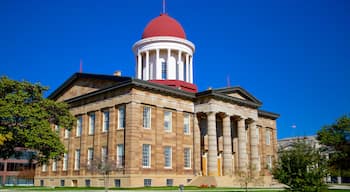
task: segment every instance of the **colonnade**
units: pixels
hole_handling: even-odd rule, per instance
[[[191,54],[180,50],[167,48],[168,49],[164,49],[159,48],[151,50],[138,51],[137,58],[137,62],[136,73],[138,79],[147,80],[179,80],[184,81],[189,83],[193,83],[193,58]]]
[[[251,171],[252,175],[257,175],[259,170],[258,169],[260,163],[258,143],[257,128],[255,120],[248,118],[240,117],[222,113],[210,112],[206,112],[207,126],[208,145],[207,156],[207,175],[212,176],[217,176],[221,174],[219,170],[221,165],[218,165],[218,155],[222,151],[218,151],[217,126],[217,117],[218,113],[222,121],[222,134],[223,142],[222,159],[223,157],[222,166],[222,175],[233,175],[234,173]],[[233,127],[231,123],[237,123],[238,143],[238,159],[236,160],[238,164],[238,170],[234,170],[233,164],[234,156],[232,147],[236,147],[233,144],[233,136],[231,135]],[[250,135],[248,138],[247,132],[250,128]],[[247,151],[248,143],[249,145],[250,152]]]

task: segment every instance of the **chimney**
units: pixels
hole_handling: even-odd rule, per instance
[[[123,74],[120,72],[122,71],[118,70],[116,71],[115,71],[113,75],[119,77]]]

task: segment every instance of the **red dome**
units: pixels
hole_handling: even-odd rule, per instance
[[[166,14],[161,14],[161,15],[157,17],[150,21],[144,30],[143,34],[142,35],[142,39],[151,37],[160,36],[171,36],[186,39],[186,35],[184,30],[181,25],[181,24],[171,17]]]

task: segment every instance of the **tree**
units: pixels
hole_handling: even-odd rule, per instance
[[[283,149],[279,149],[279,159],[272,171],[273,176],[280,182],[289,186],[288,191],[298,191],[313,192],[324,191],[328,188],[325,186],[324,179],[327,174],[327,162],[325,158],[320,151],[302,141],[298,141],[289,147],[291,148]]]
[[[343,116],[337,119],[335,123],[328,125],[323,126],[321,130],[319,130],[317,134],[317,138],[321,144],[325,145],[325,149],[330,153],[329,158],[329,167],[332,175],[345,176],[350,177],[350,163],[349,165],[350,159],[350,116]]]
[[[0,80],[0,158],[8,158],[11,156],[16,154],[16,148],[23,148],[35,150],[36,154],[35,159],[40,163],[44,163],[51,159],[59,159],[65,151],[64,145],[60,141],[58,134],[51,129],[51,125],[54,124],[70,129],[75,121],[73,116],[69,112],[67,104],[60,102],[56,102],[42,97],[47,88],[38,84],[34,84],[24,81],[23,82],[12,80],[6,77],[1,77]]]

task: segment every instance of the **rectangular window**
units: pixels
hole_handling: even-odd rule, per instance
[[[82,132],[82,116],[78,116],[77,119],[76,135],[76,137],[80,137]]]
[[[104,111],[103,114],[103,121],[102,132],[107,132],[109,129],[109,111]]]
[[[65,171],[67,171],[68,165],[68,154],[66,153],[64,153],[63,160],[62,170]]]
[[[59,135],[60,131],[60,127],[58,125],[54,125],[55,132]]]
[[[164,149],[164,163],[165,161],[164,166],[166,168],[171,168],[172,166],[172,148],[170,146],[166,146]]]
[[[57,160],[53,160],[52,165],[52,170],[53,172],[57,171]]]
[[[167,62],[163,62],[161,63],[162,65],[162,79],[164,79],[162,80],[167,79]]]
[[[184,168],[188,169],[191,168],[191,149],[189,148],[184,148]]]
[[[105,146],[104,145],[101,149],[101,155],[102,161],[103,161],[107,160],[108,154],[107,147]]]
[[[143,144],[142,149],[142,166],[145,168],[150,168],[151,166],[151,145],[149,144]]]
[[[63,187],[65,186],[65,180],[60,180],[60,186]]]
[[[124,154],[124,144],[118,144],[117,147],[117,167],[120,168],[124,167],[124,157],[125,159]]]
[[[267,168],[270,170],[272,169],[272,156],[270,155],[268,155],[266,159]]]
[[[117,188],[121,187],[121,183],[120,179],[115,179],[114,182],[115,183],[115,187],[119,187]]]
[[[125,127],[125,106],[123,105],[124,106],[120,106],[118,109],[118,129],[124,129]]]
[[[271,132],[270,129],[266,129],[266,145],[270,145],[270,136]]]
[[[75,155],[74,166],[74,170],[79,170],[80,168],[80,149],[76,149],[78,150],[75,150]]]
[[[172,130],[172,112],[170,111],[165,111],[164,114],[164,131],[167,132],[171,132]]]
[[[89,148],[88,150],[87,159],[87,165],[90,166],[92,162],[94,153],[94,149],[93,148]]]
[[[147,106],[145,106],[143,110],[143,127],[146,128],[150,129],[151,127],[151,108]]]
[[[70,132],[68,129],[65,129],[64,134],[64,138],[67,139],[69,138]]]
[[[184,116],[184,133],[185,135],[189,135],[190,133],[190,115],[187,113],[185,113]]]
[[[171,187],[169,186],[173,186],[173,179],[166,179],[166,186]]]
[[[89,116],[89,130],[88,134],[91,135],[93,135],[95,130],[95,113],[90,113]]]
[[[45,163],[46,164],[42,164],[42,172],[47,172],[47,164]]]
[[[152,179],[144,179],[144,187],[148,187],[152,186]]]
[[[87,179],[85,181],[85,185],[86,187],[90,187],[91,185],[91,180]]]

